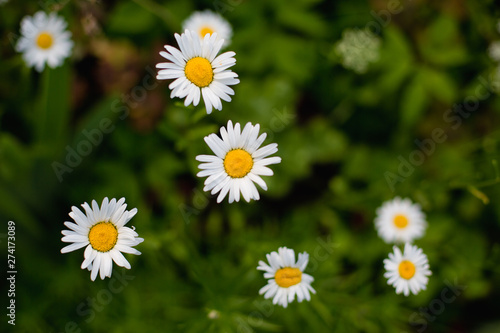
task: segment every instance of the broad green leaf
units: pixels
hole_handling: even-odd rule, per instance
[[[402,96],[401,101],[400,109],[401,117],[401,123],[403,127],[410,127],[415,125],[419,119],[423,114],[429,102],[429,98],[427,93],[426,88],[422,81],[420,74],[415,75],[406,88]]]
[[[385,30],[380,59],[378,64],[384,71],[377,84],[377,87],[388,92],[393,92],[400,88],[404,81],[414,70],[414,56],[407,37],[399,30],[390,26]]]
[[[463,35],[459,30],[458,22],[451,17],[443,15],[437,17],[434,21],[424,32],[418,39],[420,52],[426,60],[434,64],[442,66],[457,66],[466,62],[469,58],[468,53],[463,41]]]
[[[448,104],[452,104],[456,100],[457,96],[457,88],[454,81],[444,72],[438,71],[433,69],[429,67],[421,67],[419,75],[427,91],[427,93],[440,101]]]
[[[283,24],[288,27],[295,29],[300,32],[304,33],[314,38],[316,38],[324,36],[327,28],[325,23],[320,16],[315,13],[310,11],[306,8],[295,8],[292,6],[287,6],[279,11],[278,16],[278,20]]]
[[[137,4],[133,2],[121,2],[116,8],[110,17],[107,23],[108,29],[112,32],[131,34],[136,34],[145,33],[153,29],[154,29],[155,17],[153,14]]]

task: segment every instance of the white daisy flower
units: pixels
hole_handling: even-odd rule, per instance
[[[243,197],[247,202],[260,199],[259,193],[254,183],[258,184],[262,189],[267,190],[267,186],[261,176],[271,176],[274,172],[266,165],[281,163],[281,157],[268,157],[278,151],[277,144],[273,143],[259,148],[267,136],[266,132],[259,136],[260,124],[254,126],[248,122],[240,132],[240,124],[236,123],[233,129],[232,121],[228,121],[227,128],[221,127],[220,131],[222,139],[215,134],[211,134],[203,139],[216,155],[199,155],[195,158],[202,163],[198,167],[203,170],[198,173],[197,177],[206,177],[204,191],[209,191],[214,194],[220,191],[216,202],[220,203],[229,192],[229,203],[240,201],[240,190]]]
[[[69,215],[76,223],[68,222],[63,222],[70,230],[62,230],[63,235],[62,242],[74,243],[61,249],[61,253],[67,253],[85,247],[84,258],[81,268],[91,270],[91,280],[94,281],[99,270],[101,279],[111,276],[112,270],[112,260],[119,266],[131,269],[130,265],[121,252],[139,255],[142,253],[133,248],[145,240],[143,238],[139,238],[133,227],[131,228],[123,226],[138,212],[136,208],[126,212],[125,197],[119,200],[113,199],[110,202],[107,197],[103,200],[100,210],[95,200],[92,201],[92,209],[86,201],[82,206],[84,208],[85,214],[74,205]]]
[[[402,199],[397,197],[392,200],[385,202],[382,206],[377,209],[376,214],[375,223],[379,236],[387,243],[402,242],[400,243],[411,242],[416,239],[420,238],[424,235],[427,224],[425,220],[425,214],[423,213],[419,204],[414,204],[408,199]]]
[[[202,94],[208,115],[212,112],[212,107],[218,110],[222,109],[221,99],[228,102],[232,100],[229,95],[234,95],[234,90],[227,86],[239,83],[238,75],[228,69],[237,63],[234,57],[235,52],[226,52],[217,56],[224,41],[222,40],[217,41],[217,33],[204,36],[203,41],[199,39],[196,32],[187,30],[182,35],[174,34],[181,51],[169,45],[165,45],[167,52],[163,51],[159,54],[171,62],[158,63],[156,67],[160,69],[157,76],[157,80],[176,79],[168,86],[172,90],[171,97],[185,98],[184,106],[192,104],[197,107]]]
[[[66,58],[70,56],[73,45],[70,32],[65,30],[68,24],[60,17],[53,13],[47,14],[42,11],[38,11],[33,17],[25,16],[21,22],[21,36],[16,45],[16,50],[23,53],[23,58],[29,67],[33,67],[40,72],[44,69],[45,63],[52,68],[61,66]]]
[[[264,278],[269,279],[268,284],[259,290],[259,294],[264,294],[265,300],[273,297],[273,304],[278,304],[286,308],[288,304],[292,302],[297,294],[298,303],[305,299],[310,302],[311,297],[309,292],[316,293],[310,284],[314,281],[313,277],[303,272],[307,266],[309,255],[305,252],[299,253],[297,262],[295,262],[295,253],[293,249],[289,249],[285,247],[280,247],[277,253],[274,251],[266,255],[269,265],[263,261],[259,261],[258,270],[265,271]]]
[[[421,249],[416,246],[406,243],[404,249],[404,253],[401,253],[401,250],[395,246],[393,248],[394,253],[389,253],[389,258],[384,260],[384,266],[387,272],[383,274],[388,280],[388,284],[396,288],[396,293],[400,294],[402,291],[405,296],[408,296],[410,292],[416,295],[421,290],[425,290],[428,282],[428,276],[432,275],[432,273],[429,269],[428,259]]]
[[[232,29],[230,24],[220,15],[209,10],[195,12],[190,16],[183,22],[183,30],[190,30],[196,32],[201,41],[203,40],[206,34],[210,35],[217,32],[217,40],[224,39],[223,47],[228,46],[230,42],[232,35]]]
[[[365,73],[368,69],[369,64],[376,62],[379,58],[381,41],[379,37],[366,30],[345,29],[342,34],[342,39],[335,46],[335,51],[341,58],[341,63],[346,69],[350,69],[359,74]]]

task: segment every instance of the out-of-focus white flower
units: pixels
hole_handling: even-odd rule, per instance
[[[203,40],[206,34],[210,35],[217,32],[217,41],[222,39],[224,40],[223,47],[230,45],[232,34],[232,29],[230,24],[219,14],[213,12],[209,10],[195,12],[190,16],[183,22],[183,30],[189,30],[193,31],[197,33],[200,40]]]
[[[499,62],[500,60],[500,41],[495,41],[491,43],[488,49],[488,54],[491,59],[496,62]]]
[[[61,66],[66,58],[70,56],[73,45],[70,32],[66,30],[67,24],[63,18],[58,16],[54,12],[48,15],[42,11],[38,11],[33,17],[27,16],[21,21],[21,36],[16,45],[16,50],[23,53],[23,58],[29,67],[33,67],[40,72],[44,69],[46,62],[49,67],[53,68]]]
[[[379,59],[381,42],[380,38],[367,30],[351,29],[345,29],[342,34],[342,38],[335,46],[335,51],[341,58],[341,63],[346,69],[350,69],[360,74],[365,73],[368,69],[369,64],[375,62]]]
[[[425,215],[422,211],[420,205],[412,203],[410,199],[407,198],[403,199],[397,197],[392,200],[384,202],[382,206],[378,208],[376,212],[375,225],[379,235],[386,243],[401,242],[411,242],[416,239],[420,238],[424,235],[427,224],[425,219]]]

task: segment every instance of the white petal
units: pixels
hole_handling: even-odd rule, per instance
[[[98,254],[95,259],[93,263],[93,265],[91,273],[91,280],[94,281],[97,276],[97,274],[99,271],[101,264],[101,256],[102,255]]]
[[[87,245],[89,243],[87,242],[83,242],[79,243],[74,243],[67,246],[61,249],[61,253],[67,253],[81,248]]]
[[[121,252],[115,249],[112,249],[109,253],[114,262],[119,266],[129,269],[131,268],[131,265],[121,253]]]

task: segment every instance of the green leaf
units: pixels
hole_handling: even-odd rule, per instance
[[[382,55],[381,58],[380,63],[388,67],[392,67],[398,63],[406,63],[413,62],[414,58],[413,52],[410,44],[407,37],[399,30],[397,28],[390,26],[384,32],[384,38],[383,47],[381,51]]]
[[[130,34],[138,34],[147,32],[154,29],[155,18],[153,14],[147,11],[140,6],[133,2],[123,2],[117,6],[115,10],[110,17],[108,23],[109,31]]]
[[[428,104],[429,100],[425,86],[422,81],[421,77],[418,73],[412,80],[406,88],[404,92],[402,97],[400,109],[401,115],[401,122],[404,128],[414,126],[422,115],[424,111]]]
[[[114,129],[116,119],[124,118],[128,116],[130,109],[123,103],[122,103],[117,95],[110,95],[99,103],[91,110],[89,111],[87,115],[80,120],[75,131],[75,135],[73,139],[73,147],[83,140],[88,140],[88,139],[84,132],[90,133],[97,132],[104,136]]]
[[[428,94],[433,96],[437,99],[445,103],[452,104],[456,99],[458,94],[456,86],[453,80],[444,72],[435,70],[431,68],[427,67],[422,67],[420,70],[420,76]]]
[[[313,37],[322,37],[327,30],[325,23],[320,16],[315,13],[307,11],[307,8],[303,8],[299,9],[292,6],[286,6],[279,11],[278,12],[278,20],[286,26],[296,30],[304,33]]]
[[[5,184],[1,184],[0,189],[0,206],[1,216],[3,220],[12,220],[20,223],[27,232],[34,236],[39,237],[41,236],[40,224],[35,217],[28,204],[27,205],[25,199],[16,193],[9,191],[7,186],[2,186]],[[5,224],[3,224],[4,229],[6,230]]]
[[[458,22],[449,16],[439,16],[419,38],[419,47],[423,57],[430,62],[437,65],[446,66],[456,66],[465,63],[468,59],[467,49],[462,40],[462,33],[459,31]]]
[[[384,34],[384,42],[381,51],[381,56],[378,64],[384,71],[377,85],[377,87],[388,92],[393,92],[400,88],[403,82],[414,70],[414,56],[408,41],[406,37],[400,31],[395,28],[389,27]]]

